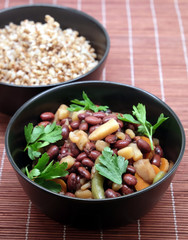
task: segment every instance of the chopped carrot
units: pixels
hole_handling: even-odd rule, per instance
[[[145,153],[144,156],[145,159],[147,159],[151,160],[152,159],[154,155],[154,151],[150,151],[149,153]]]
[[[137,185],[136,183],[135,188],[138,192],[139,191],[151,185],[149,184],[145,181],[136,173],[135,172],[135,176],[137,180]]]
[[[169,169],[169,163],[167,159],[165,158],[161,158],[161,163],[160,167],[159,167],[161,171],[167,172]]]
[[[69,126],[69,131],[73,131],[73,129],[69,124],[68,128]]]
[[[151,164],[156,174],[156,175],[161,171],[156,165],[152,164]]]

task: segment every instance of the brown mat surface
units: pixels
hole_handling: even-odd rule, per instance
[[[188,0],[93,0],[50,0],[46,1],[36,0],[0,0],[0,9],[22,4],[43,3],[56,4],[80,9],[96,18],[106,27],[111,39],[111,48],[106,67],[100,80],[108,80],[137,86],[150,92],[156,95],[163,100],[176,112],[183,124],[187,137],[188,131],[188,54],[187,50],[188,46]],[[36,239],[44,240],[51,239],[97,239],[101,240],[106,239],[136,239],[140,240],[149,239],[159,239],[178,240],[188,239],[188,150],[186,149],[183,159],[173,180],[169,188],[161,200],[152,211],[135,223],[120,228],[110,229],[101,229],[93,231],[87,230],[81,230],[55,222],[47,217],[37,209],[29,200],[21,188],[5,153],[4,139],[9,117],[0,112],[0,239]]]

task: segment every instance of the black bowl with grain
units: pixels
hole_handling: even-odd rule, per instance
[[[185,146],[185,134],[181,123],[177,116],[169,106],[157,97],[141,89],[118,83],[93,81],[87,81],[85,82],[71,83],[48,90],[38,95],[27,102],[17,111],[11,119],[7,128],[5,142],[8,158],[24,190],[32,202],[44,213],[57,221],[82,227],[113,226],[120,226],[139,219],[150,211],[165,193],[171,182],[183,157]],[[155,122],[159,115],[163,112],[166,117],[169,117],[167,121],[163,123],[157,131],[157,137],[159,138],[167,159],[171,160],[174,164],[164,177],[157,182],[142,190],[126,195],[115,198],[97,199],[81,199],[54,193],[40,186],[28,178],[21,170],[24,167],[28,164],[28,159],[27,154],[22,151],[25,147],[24,126],[30,122],[36,124],[42,112],[55,112],[62,103],[69,105],[71,99],[80,99],[83,91],[98,105],[108,106],[112,111],[124,113],[128,113],[132,111],[132,106],[141,103],[145,105],[147,110],[147,116],[150,122]]]
[[[43,4],[38,4],[34,5],[28,5],[18,6],[6,9],[0,10],[1,52],[0,79],[0,112],[11,115],[26,101],[37,94],[49,88],[66,84],[72,82],[91,79],[96,80],[100,79],[101,74],[105,64],[110,48],[110,40],[107,32],[103,26],[97,20],[83,12],[71,8],[53,5]],[[47,24],[44,30],[40,25],[35,28],[35,24]],[[64,34],[62,37],[62,31]],[[6,51],[3,50],[5,47]]]

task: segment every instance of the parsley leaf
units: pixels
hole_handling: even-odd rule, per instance
[[[24,127],[24,131],[25,137],[27,144],[25,151],[28,150],[28,154],[30,158],[30,159],[34,160],[39,157],[41,156],[41,154],[40,149],[50,144],[50,143],[54,143],[62,139],[62,127],[55,124],[57,123],[53,122],[52,124],[48,124],[46,127],[42,126],[35,126],[34,128],[32,123],[30,123]]]
[[[61,164],[58,162],[54,163],[52,160],[48,165],[49,159],[49,157],[47,153],[44,153],[38,160],[37,164],[35,165],[33,169],[29,172],[27,167],[25,168],[26,174],[28,177],[29,178],[37,183],[42,186],[52,191],[56,192],[60,192],[61,190],[61,186],[58,184],[50,180],[66,176],[68,173],[68,171],[66,171],[68,164],[65,162]]]
[[[81,100],[75,99],[70,101],[74,104],[71,104],[68,109],[70,111],[88,110],[91,110],[95,112],[101,111],[105,111],[110,107],[106,106],[98,106],[93,103],[88,97],[86,93],[83,90],[82,98],[83,96],[83,100]]]
[[[61,191],[61,185],[54,182],[55,181],[46,180],[39,178],[38,177],[35,181],[36,183],[45,188],[56,193],[62,192]]]
[[[113,154],[113,149],[112,151],[109,147],[105,147],[103,151],[102,150],[102,154],[99,158],[99,163],[98,163],[95,165],[96,169],[99,173],[101,175],[109,179],[113,182],[120,184],[122,183],[122,174],[126,172],[127,167],[128,163],[128,160],[125,160],[125,158],[121,156],[117,156],[116,154]]]
[[[124,113],[123,118],[119,113],[118,118],[121,120],[136,124],[139,124],[138,129],[138,133],[139,133],[148,137],[151,143],[151,147],[152,151],[154,149],[152,137],[156,130],[162,123],[168,119],[168,117],[164,117],[164,116],[163,112],[159,117],[156,124],[152,125],[151,123],[147,121],[146,116],[146,108],[144,104],[138,103],[137,107],[133,105],[133,109],[132,113],[136,118],[138,120],[135,120],[133,116],[130,114],[125,114]]]
[[[129,122],[130,123],[139,124],[139,121],[135,120],[133,116],[130,114],[126,114],[120,115],[119,113],[118,118],[119,119],[123,121]]]

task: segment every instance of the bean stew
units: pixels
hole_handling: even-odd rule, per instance
[[[32,161],[31,165],[25,167],[23,170],[28,177],[40,185],[54,192],[72,197],[88,199],[95,199],[114,198],[130,194],[134,192],[139,191],[159,181],[169,170],[174,164],[165,158],[165,153],[160,144],[160,139],[154,137],[153,135],[159,126],[168,119],[162,113],[158,118],[157,123],[153,125],[146,120],[146,110],[145,106],[139,103],[133,107],[132,115],[126,113],[112,112],[108,106],[101,106],[95,105],[83,91],[83,100],[72,100],[70,106],[64,104],[60,105],[56,112],[42,112],[38,124],[34,126],[31,122],[24,129],[25,136],[27,144],[25,149]]]

